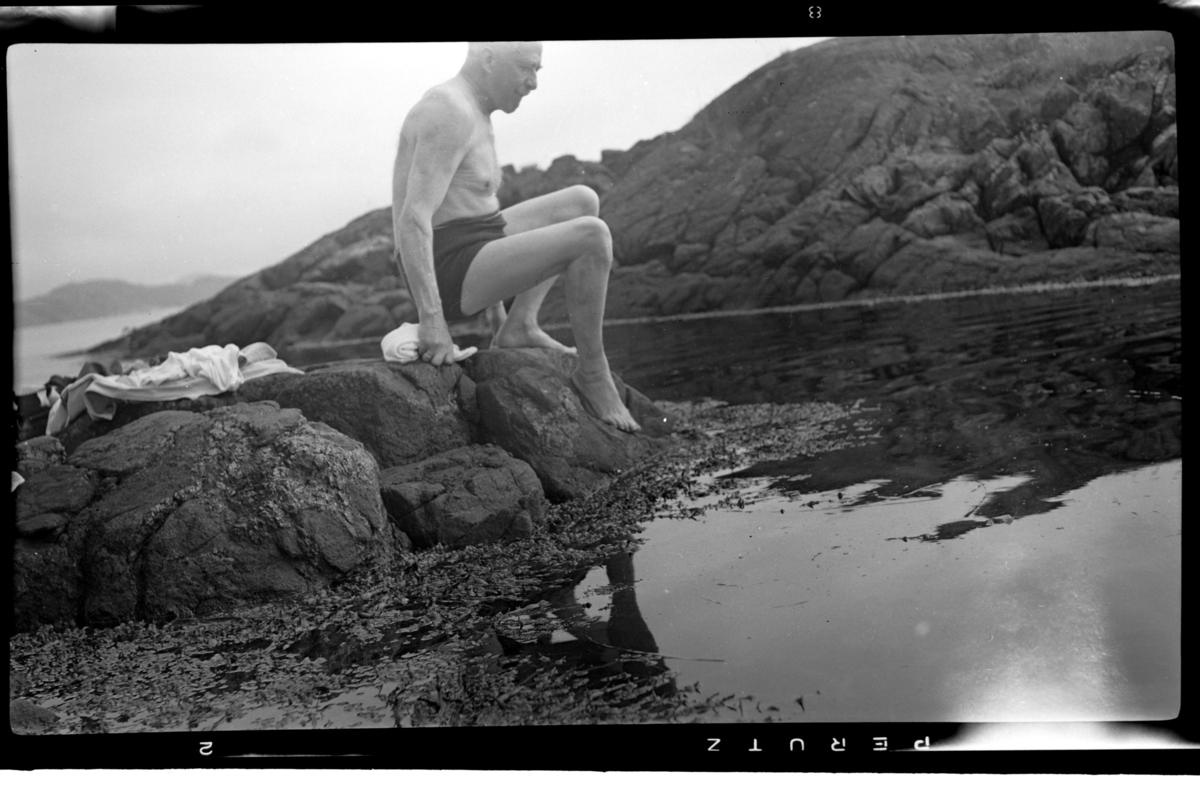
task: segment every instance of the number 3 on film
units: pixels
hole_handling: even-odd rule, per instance
[[[201,742],[200,745],[200,755],[205,756],[211,755],[213,743],[211,742]]]
[[[810,18],[816,19],[821,18],[821,7],[817,6],[809,6],[809,14]]]

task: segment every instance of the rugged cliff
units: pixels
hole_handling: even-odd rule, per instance
[[[507,168],[501,199],[504,206],[575,183],[590,184],[602,197],[601,213],[613,232],[616,260],[609,292],[608,317],[632,317],[815,302],[1025,283],[1179,271],[1179,237],[1174,50],[1170,34],[1150,32],[835,39],[782,55],[719,96],[681,130],[639,143],[626,152],[606,151],[598,165],[563,156],[547,170]],[[389,208],[373,211],[279,263],[156,325],[136,331],[119,343],[129,353],[147,355],[204,344],[266,341],[283,353],[295,343],[379,337],[416,314],[394,262]],[[567,319],[560,290],[546,300],[544,323]]]

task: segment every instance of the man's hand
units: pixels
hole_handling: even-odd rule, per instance
[[[446,323],[443,319],[438,318],[424,321],[420,324],[418,339],[418,356],[421,361],[437,366],[453,363],[454,345]]]

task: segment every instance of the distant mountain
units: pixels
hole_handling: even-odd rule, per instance
[[[238,278],[228,276],[204,275],[165,285],[143,285],[120,280],[94,280],[66,284],[40,296],[18,303],[16,307],[16,317],[19,326],[34,326],[59,322],[104,317],[157,308],[189,305],[210,298]]]

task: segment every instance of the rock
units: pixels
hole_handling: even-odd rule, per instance
[[[362,444],[383,469],[411,463],[476,441],[470,418],[476,412],[473,404],[474,386],[459,364],[437,367],[423,363],[394,364],[378,359],[360,359],[312,366],[302,379],[292,380],[270,397],[281,406],[299,409],[308,420],[322,422]]]
[[[595,190],[601,198],[615,185],[616,177],[605,164],[577,160],[574,156],[565,155],[555,159],[547,170],[543,171],[535,166],[526,167],[517,172],[511,165],[503,167],[503,177],[497,196],[502,208],[575,185],[585,185]]]
[[[43,733],[57,723],[57,715],[52,711],[25,699],[10,700],[9,722],[12,731],[17,734],[36,734]]]
[[[388,229],[375,228],[364,231],[364,237],[358,238],[335,250],[302,272],[297,281],[339,284],[352,283],[375,284],[384,279],[396,275],[393,238]],[[390,215],[385,221],[390,225]]]
[[[543,349],[503,349],[482,351],[463,363],[466,371],[477,384],[481,441],[494,443],[530,465],[540,479],[547,497],[556,503],[585,495],[665,446],[665,438],[673,427],[673,419],[636,391],[615,380],[626,405],[645,431],[635,434],[621,432],[586,413],[570,381],[576,357]]]
[[[988,239],[994,251],[1009,255],[1022,255],[1046,250],[1050,246],[1042,231],[1040,221],[1037,213],[1032,207],[1026,206],[1015,212],[989,222],[986,227]]]
[[[49,435],[42,435],[18,443],[16,449],[18,462],[15,470],[23,477],[27,479],[34,474],[42,471],[53,465],[61,465],[65,460],[67,452],[59,439]]]
[[[831,269],[824,274],[817,286],[817,293],[818,301],[825,302],[841,301],[858,285],[858,281],[853,277],[844,273],[837,269]]]
[[[1045,236],[1051,247],[1059,248],[1083,245],[1088,226],[1093,220],[1113,212],[1113,203],[1106,192],[1098,188],[1088,188],[1075,193],[1046,197],[1038,201],[1037,210]]]
[[[277,325],[268,336],[268,343],[280,350],[300,340],[322,340],[331,332],[345,312],[352,306],[349,298],[333,293],[323,293],[301,298],[294,302]]]
[[[95,494],[99,479],[93,472],[64,464],[52,464],[29,475],[25,483],[16,491],[16,528],[19,534],[29,536],[54,532],[64,527],[68,519],[88,504]]]
[[[1138,212],[1127,212],[1105,216],[1091,223],[1085,233],[1085,240],[1095,246],[1129,250],[1139,252],[1158,252],[1179,253],[1180,220]]]
[[[1150,119],[1154,95],[1154,87],[1151,81],[1119,71],[1110,76],[1093,93],[1093,103],[1103,112],[1108,128],[1108,148],[1113,151],[1119,150],[1138,139],[1146,129]]]
[[[1103,184],[1109,165],[1103,154],[1109,149],[1108,127],[1103,112],[1086,101],[1080,101],[1071,107],[1063,118],[1055,122],[1052,129],[1054,142],[1062,160],[1070,167],[1075,177],[1085,186]]]
[[[510,456],[497,446],[485,445],[458,448],[412,464],[383,470],[380,475],[380,486],[384,504],[393,521],[418,549],[440,544],[452,548],[526,538],[544,521],[547,504],[540,482],[530,465]]]
[[[925,238],[966,233],[975,234],[985,241],[985,225],[976,212],[971,202],[954,193],[944,193],[911,211],[900,226],[916,235]]]
[[[297,410],[282,410],[271,402],[225,406],[204,413],[158,412],[81,445],[64,465],[35,474],[24,486],[37,496],[62,485],[75,485],[54,503],[39,503],[70,518],[55,536],[20,537],[14,545],[14,621],[18,630],[30,630],[45,623],[112,625],[131,620],[159,621],[208,613],[239,604],[304,593],[389,555],[392,546],[379,493],[377,466],[362,446],[320,423],[309,423]]]
[[[693,270],[703,266],[705,258],[711,248],[708,244],[681,244],[675,247],[672,256],[672,263],[674,268],[680,270]]]
[[[887,259],[914,239],[913,234],[900,227],[877,218],[866,224],[860,226],[844,239],[834,251],[834,255],[841,271],[852,278],[853,285],[865,284],[879,264]]]
[[[1174,122],[1156,137],[1151,144],[1151,159],[1159,172],[1176,184],[1178,180],[1177,161],[1177,134],[1176,127]]]
[[[329,337],[335,340],[348,340],[366,338],[381,338],[399,325],[387,307],[377,304],[352,305],[338,319],[331,331]]]
[[[1045,123],[1050,123],[1062,117],[1069,108],[1077,102],[1080,96],[1079,90],[1067,83],[1057,83],[1044,95],[1039,107],[1039,118]]]
[[[1168,218],[1179,218],[1179,193],[1178,186],[1167,186],[1163,187],[1139,187],[1131,188],[1111,196],[1112,206],[1119,212],[1128,212],[1135,211]]]

